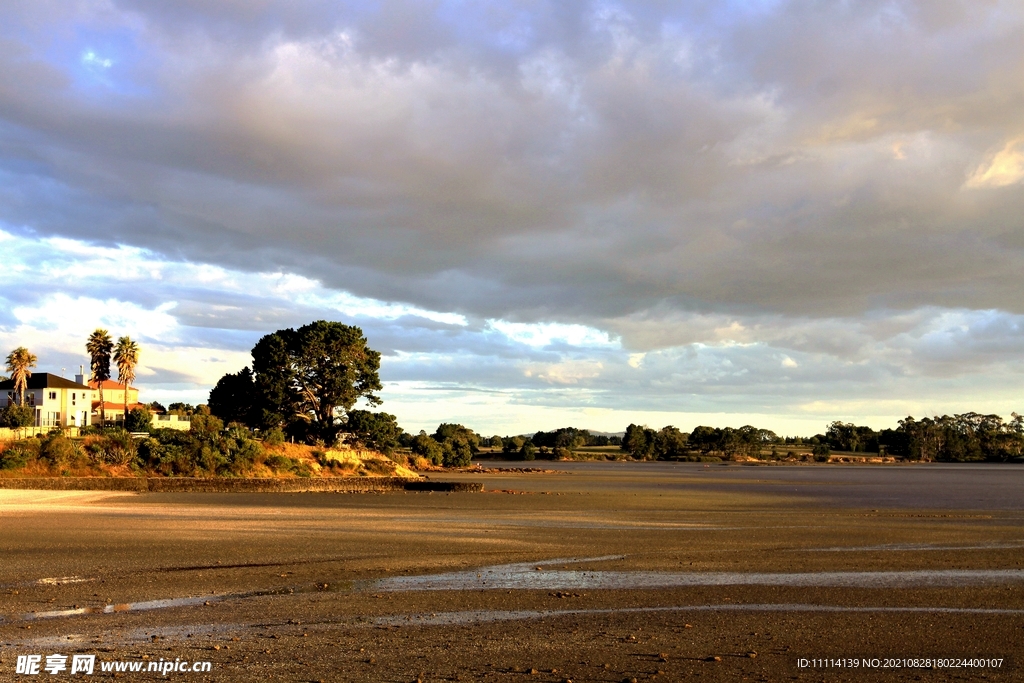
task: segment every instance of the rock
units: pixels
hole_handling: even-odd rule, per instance
[[[719,656],[710,656],[705,658],[705,661],[712,662],[719,662],[723,659]]]

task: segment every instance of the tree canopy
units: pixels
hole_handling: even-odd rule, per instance
[[[252,349],[253,367],[222,377],[210,395],[211,411],[228,421],[234,420],[264,429],[283,428],[293,436],[307,440],[334,443],[341,432],[346,430],[346,418],[361,398],[373,407],[382,403],[376,394],[382,387],[379,378],[380,353],[369,348],[361,328],[321,320],[293,329],[283,329],[262,337]],[[355,421],[362,425],[368,418],[358,416]],[[372,418],[380,423],[384,418]]]

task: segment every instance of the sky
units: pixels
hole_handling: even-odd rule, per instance
[[[98,326],[139,340],[142,400],[204,402],[216,379],[250,363],[249,349],[263,334],[323,318],[360,326],[382,358],[383,407],[413,432],[453,420],[490,435],[569,426],[616,433],[628,424],[757,426],[792,435],[821,433],[832,419],[884,428],[907,416],[1021,410],[1024,358],[1024,6],[1016,0],[710,1],[677,2],[224,0],[6,0],[0,7],[0,351],[24,345],[39,357],[38,371],[77,374],[88,334]]]

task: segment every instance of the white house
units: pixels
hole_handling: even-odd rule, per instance
[[[33,373],[27,380],[24,403],[34,409],[35,417],[33,427],[63,427],[67,426],[82,427],[91,424],[93,391],[89,386],[48,373]],[[13,380],[0,381],[0,409],[12,403],[17,403]]]

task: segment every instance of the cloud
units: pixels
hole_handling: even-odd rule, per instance
[[[1024,176],[1024,138],[1017,138],[1010,141],[989,161],[981,165],[965,185],[970,188],[987,187],[1000,187],[1020,183]]]
[[[89,316],[48,317],[56,305],[123,310],[104,319],[160,337],[159,343],[218,361],[189,376],[204,382],[229,360],[238,364],[259,334],[323,316],[361,324],[386,354],[396,382],[442,382],[442,369],[465,389],[549,391],[552,400],[611,401],[712,411],[765,405],[773,382],[793,393],[785,405],[821,400],[874,383],[911,398],[946,381],[980,387],[1000,371],[1016,377],[1024,261],[1021,119],[1024,103],[1024,9],[1011,0],[832,3],[641,3],[637,2],[357,3],[54,2],[18,0],[0,10],[0,221],[0,264],[13,282],[0,293],[0,330],[72,351],[40,335],[48,328],[73,338]]]

